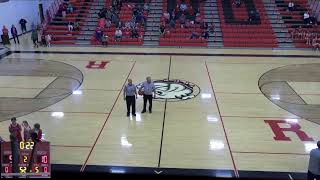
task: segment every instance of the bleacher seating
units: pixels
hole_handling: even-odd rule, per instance
[[[242,1],[241,7],[236,7],[232,0],[217,0],[218,8],[219,13],[221,22],[221,27],[223,38],[223,43],[225,47],[258,47],[273,48],[277,47],[276,39],[270,23],[266,14],[262,0],[250,0]],[[260,16],[260,20],[252,21],[250,22],[248,21],[249,15],[248,15],[251,10],[259,12]]]
[[[288,11],[288,4],[291,0],[276,0],[275,2],[277,6],[277,10],[279,11],[284,22],[290,33],[296,28],[300,27],[301,25],[302,31],[306,32],[309,31],[315,33],[320,33],[320,28],[314,27],[311,25],[305,24],[303,20],[303,16],[304,12],[309,11],[308,7],[307,0],[294,0],[295,8],[293,11]],[[305,39],[295,38],[293,41],[296,48],[309,48],[312,46],[307,44]]]
[[[138,38],[131,38],[131,34],[130,30],[123,28],[122,29],[122,34],[123,32],[122,38],[120,42],[115,41],[115,37],[116,25],[114,24],[109,28],[104,28],[103,33],[108,35],[108,45],[142,45],[143,43],[143,35],[144,37],[145,28],[142,24],[138,23],[137,27],[139,36]],[[135,6],[135,3],[123,3],[119,14],[120,20],[120,21],[124,23],[124,24],[132,19],[134,6]],[[96,38],[94,33],[91,39],[91,44],[94,45],[101,45],[101,41],[100,43]],[[107,8],[108,9],[111,5],[111,0],[106,0],[105,4],[105,8]],[[145,11],[143,15],[147,18],[148,15]]]
[[[160,36],[159,43],[160,46],[207,46],[207,40],[200,37],[201,38],[195,39],[190,39],[192,32],[196,32],[197,33],[201,36],[204,31],[204,30],[200,28],[200,24],[196,24],[194,28],[181,28],[181,24],[177,21],[176,22],[175,29],[170,31],[169,35],[165,33],[164,35]],[[200,4],[200,16],[202,22],[204,18],[204,6],[202,1]],[[163,12],[167,12],[167,5],[168,7],[167,1],[163,1]],[[190,6],[190,2],[191,1],[187,0],[185,1],[188,7]],[[181,0],[177,0],[176,3],[180,5]],[[163,16],[162,19],[164,18]]]
[[[48,33],[52,35],[52,39],[51,44],[74,44],[77,38],[77,35],[81,32],[77,31],[73,31],[69,32],[68,29],[67,24],[68,26],[69,21],[75,23],[73,22],[78,21],[81,29],[81,26],[83,26],[88,13],[92,4],[93,0],[79,0],[77,1],[65,1],[67,4],[68,2],[72,4],[74,9],[73,13],[66,14],[66,17],[62,17],[62,13],[60,10],[52,20],[52,22],[48,25],[44,31],[46,33]]]

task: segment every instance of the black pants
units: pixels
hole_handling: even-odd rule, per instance
[[[19,40],[18,35],[14,35],[13,37],[15,44],[16,42],[16,38],[19,45],[20,44]]]
[[[309,171],[308,172],[308,180],[312,180],[317,179],[315,180],[320,180],[320,175],[316,175],[312,173]]]
[[[26,32],[26,25],[21,25],[21,29],[23,33]]]
[[[143,95],[144,102],[143,107],[143,111],[146,111],[147,99],[149,102],[149,111],[153,110],[152,109],[152,102],[153,96],[151,95]]]
[[[136,101],[135,96],[126,96],[126,100],[127,110],[127,114],[130,114],[130,105],[132,108],[132,112],[131,110],[132,114],[135,114],[136,111],[135,108]]]

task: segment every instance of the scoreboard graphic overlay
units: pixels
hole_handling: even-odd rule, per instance
[[[15,144],[16,150],[17,148],[17,153],[14,158],[13,155],[11,142],[1,142],[1,177],[16,177],[20,176],[35,177],[43,177],[43,178],[51,176],[50,157],[50,142],[34,142],[30,141],[26,142],[22,141]],[[13,162],[15,157],[17,160],[16,172],[14,172],[14,167]]]

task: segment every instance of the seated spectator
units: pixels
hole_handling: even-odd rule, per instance
[[[319,52],[320,44],[320,38],[317,38],[317,36],[315,36],[312,41],[312,44],[313,50],[317,51],[318,50]]]
[[[132,30],[131,28],[131,38],[139,38],[139,34],[137,28],[133,28]]]
[[[52,38],[50,34],[49,33],[45,36],[47,47],[51,47],[51,42]]]
[[[207,22],[202,22],[200,26],[200,29],[208,29],[209,27]]]
[[[293,40],[297,38],[296,37],[298,33],[298,28],[294,28],[291,32],[291,37]]]
[[[213,22],[211,25],[210,24],[208,28],[210,33],[214,33],[215,29]]]
[[[241,0],[235,0],[235,3],[236,7],[240,7],[241,5]]]
[[[288,7],[289,12],[290,11],[294,11],[295,9],[295,5],[292,1],[290,3],[289,1]]]
[[[299,39],[303,39],[304,34],[304,30],[303,30],[302,26],[299,26],[297,33],[298,33],[298,37]]]
[[[175,22],[172,18],[169,23],[170,28],[174,29],[176,24],[175,23]]]
[[[69,3],[67,9],[67,13],[73,13],[74,9],[71,3]]]
[[[105,26],[106,22],[105,18],[100,18],[98,22],[99,27],[103,29]]]
[[[185,0],[181,1],[180,8],[181,11],[183,12],[187,10],[187,6],[185,2],[183,1]]]
[[[149,7],[148,3],[145,3],[144,6],[144,11],[148,13],[149,13]]]
[[[75,21],[73,29],[76,31],[80,31],[80,25],[78,21]]]
[[[204,39],[208,39],[209,37],[209,31],[207,30],[205,30],[202,35],[202,36]]]
[[[115,41],[119,42],[120,40],[121,42],[122,36],[122,32],[120,28],[117,28],[115,32]]]
[[[162,23],[161,23],[159,31],[161,36],[162,35],[165,33],[165,25]]]
[[[311,45],[312,37],[311,33],[308,29],[305,34],[305,38],[306,42],[307,45]]]
[[[107,34],[103,34],[101,38],[101,41],[103,46],[107,46],[108,44],[108,38]]]
[[[188,9],[189,16],[190,14],[191,16],[195,14],[195,12],[192,6],[191,5]]]
[[[193,31],[190,37],[190,39],[198,39],[199,38],[199,34],[197,32]]]
[[[106,19],[105,26],[106,28],[110,28],[112,25],[111,20],[110,19]]]
[[[249,20],[248,18],[249,22],[252,22],[257,20],[260,19],[260,14],[258,12],[254,12],[252,9],[249,14]]]
[[[166,13],[163,13],[163,17],[164,17],[166,22],[169,22],[170,18],[170,14],[168,12],[164,12]]]
[[[95,32],[96,38],[97,41],[101,42],[102,34],[103,34],[101,28],[97,27]]]
[[[309,24],[310,22],[310,18],[309,20],[310,16],[308,12],[305,12],[303,18],[305,24]]]
[[[69,32],[73,31],[73,26],[72,22],[69,21],[68,26],[68,30]]]
[[[200,24],[202,20],[202,19],[199,12],[198,14],[197,12],[196,16],[195,21],[196,24]]]
[[[182,14],[179,19],[181,25],[184,25],[186,22],[186,16],[183,14]]]
[[[175,11],[173,9],[172,12],[170,14],[170,20],[173,20],[171,19],[176,20]]]

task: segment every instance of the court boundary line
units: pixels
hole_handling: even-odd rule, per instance
[[[233,153],[242,154],[266,154],[281,155],[287,155],[285,154],[290,155],[298,155],[305,156],[309,156],[309,154],[303,153],[288,153],[282,152],[284,153],[280,152],[257,152],[251,151],[253,152],[249,151],[232,151]]]
[[[166,98],[165,100],[165,104],[163,118],[162,131],[160,145],[159,157],[158,162],[158,168],[160,168],[162,155],[163,138],[164,133],[165,121],[166,116],[167,102],[168,102]],[[169,63],[169,67],[167,79],[168,81],[170,78],[171,70],[172,56],[170,56]]]
[[[210,82],[211,87],[215,102],[215,103],[217,107],[218,113],[220,117],[221,124],[224,132],[226,141],[228,146],[229,151],[233,166],[235,175],[238,179],[239,175],[239,173],[236,166],[234,158],[232,152],[231,148],[226,131],[221,113],[217,99],[214,89],[212,81],[208,67],[206,62],[205,60],[205,65],[207,72],[208,77]]]
[[[109,119],[120,96],[123,88],[124,88],[125,85],[132,72],[133,68],[135,67],[136,61],[133,61],[133,65],[132,65],[130,70],[122,86],[121,91],[119,91],[119,92],[115,101],[116,102],[114,102],[109,114],[107,116],[105,121],[102,126],[101,130],[100,130],[98,135],[88,155],[85,161],[80,170],[80,172],[83,172],[93,151],[94,148],[99,139],[101,134],[103,131],[105,127],[107,122]]]
[[[82,54],[111,55],[148,55],[169,56],[209,56],[236,57],[273,57],[294,58],[319,58],[320,56],[316,55],[290,55],[270,54],[271,55],[265,54],[225,54],[219,53],[215,54],[203,53],[204,54],[198,53],[169,53],[149,52],[150,53],[142,52],[96,52],[92,51],[90,52],[70,51],[38,51],[40,50],[36,51],[14,50],[9,52],[14,53],[24,53],[45,54]]]

